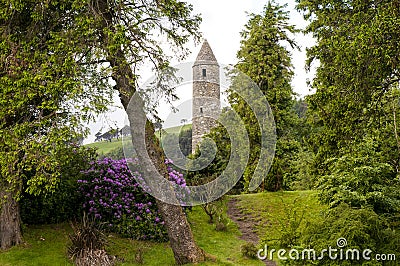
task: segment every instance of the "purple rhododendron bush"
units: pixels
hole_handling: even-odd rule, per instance
[[[127,159],[116,160],[110,158],[106,158],[92,162],[90,168],[82,173],[86,177],[78,181],[80,185],[79,189],[85,198],[83,208],[100,223],[104,223],[110,231],[129,237],[140,240],[167,241],[167,234],[164,223],[158,210],[156,204],[154,197],[145,192],[139,184],[137,180],[142,184],[143,179],[139,172],[131,172],[128,167],[128,163],[137,164],[137,159],[127,161]],[[186,183],[182,174],[172,169],[170,165],[172,161],[166,160],[170,180],[179,186],[186,187]]]

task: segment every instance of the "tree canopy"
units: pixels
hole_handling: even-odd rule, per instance
[[[54,189],[59,179],[62,164],[69,158],[66,147],[84,133],[81,123],[90,119],[91,113],[105,110],[108,103],[110,93],[106,93],[107,81],[94,72],[95,68],[81,63],[79,59],[84,53],[82,49],[84,45],[75,43],[77,35],[65,37],[67,33],[71,32],[72,22],[75,18],[74,12],[65,17],[65,13],[72,4],[65,0],[57,3],[38,3],[34,1],[0,1],[0,29],[1,33],[0,52],[0,61],[2,74],[0,78],[0,133],[2,140],[0,144],[0,180],[2,205],[0,220],[0,245],[2,249],[21,241],[19,230],[13,230],[14,234],[7,230],[8,227],[19,227],[19,215],[16,201],[21,193],[22,184],[26,181],[28,193],[37,194]],[[97,83],[92,82],[94,75],[98,76]],[[10,216],[9,220],[4,216]],[[17,211],[12,213],[13,208]]]
[[[304,11],[305,18],[310,20],[310,24],[305,32],[312,33],[319,43],[308,50],[308,67],[316,60],[319,64],[312,86],[316,89],[316,93],[308,98],[309,106],[317,116],[316,124],[323,126],[323,134],[319,134],[318,141],[322,144],[318,150],[322,161],[330,156],[338,153],[340,149],[358,140],[372,128],[378,128],[388,123],[393,124],[386,119],[391,112],[393,121],[393,111],[388,110],[387,101],[396,101],[397,97],[394,91],[398,86],[399,78],[399,29],[400,25],[399,14],[399,4],[395,1],[363,1],[349,2],[325,1],[318,4],[307,1],[299,1],[298,9]]]
[[[398,232],[398,221],[400,197],[399,166],[400,155],[398,129],[399,101],[400,9],[398,1],[328,1],[317,2],[299,0],[297,8],[304,12],[305,17],[310,23],[306,30],[317,39],[317,44],[308,50],[308,68],[314,63],[318,64],[316,75],[311,84],[316,93],[306,98],[309,108],[308,116],[313,126],[309,139],[315,155],[312,168],[320,193],[320,199],[331,207],[325,218],[316,227],[310,226],[307,239],[304,244],[314,246],[333,240],[333,231],[339,232],[350,241],[348,246],[360,246],[365,243],[374,248],[374,252],[389,252],[397,253],[399,239]],[[358,228],[369,229],[364,232],[355,234],[353,230],[344,229],[352,227],[357,228],[353,224],[359,224]],[[335,225],[331,229],[323,228],[322,224],[330,223],[335,219]],[[321,240],[310,239],[318,234],[325,237]],[[356,235],[364,235],[364,239],[353,238]],[[364,215],[375,218],[364,219]]]
[[[285,7],[270,1],[264,8],[263,14],[249,14],[249,20],[241,34],[241,46],[237,54],[239,62],[236,64],[236,68],[256,83],[265,96],[272,110],[276,125],[277,139],[275,158],[271,169],[264,182],[264,189],[275,191],[283,188],[283,176],[288,170],[290,154],[297,149],[297,145],[293,128],[296,123],[296,115],[293,108],[295,95],[291,86],[291,81],[293,74],[290,53],[287,46],[298,47],[290,35],[299,31],[294,26],[289,24],[289,14]],[[229,101],[233,109],[242,117],[249,135],[251,152],[249,162],[244,174],[244,183],[246,187],[256,168],[260,151],[261,132],[255,116],[249,106],[238,94],[231,90],[229,96]],[[242,86],[233,77],[232,86]]]
[[[2,35],[0,50],[0,59],[5,73],[1,78],[3,92],[0,100],[2,104],[0,129],[4,140],[1,145],[1,190],[0,195],[3,200],[0,218],[0,234],[1,248],[7,248],[21,241],[20,219],[17,201],[25,171],[34,171],[27,181],[31,193],[38,193],[41,188],[51,189],[58,178],[57,159],[62,160],[57,152],[72,139],[74,135],[72,130],[80,126],[80,121],[90,119],[89,111],[103,111],[108,104],[106,95],[112,94],[111,85],[113,80],[113,89],[118,92],[123,106],[127,108],[131,97],[137,90],[138,69],[144,64],[145,60],[149,60],[155,69],[162,69],[168,66],[169,57],[161,47],[160,37],[174,49],[175,54],[182,57],[188,54],[183,45],[192,37],[198,41],[200,17],[192,14],[192,7],[186,3],[174,0],[151,1],[123,1],[91,0],[85,1],[64,0],[56,2],[16,1],[0,1],[0,24]],[[180,206],[166,205],[158,201],[159,208],[168,228],[171,245],[178,263],[193,262],[204,259],[204,254],[195,244],[188,224]],[[158,170],[168,176],[164,162],[154,137],[154,131],[148,122],[149,153],[154,154],[153,163],[158,164]],[[150,92],[155,94],[169,96],[173,95],[173,90],[164,84],[165,80],[160,78]],[[147,153],[147,147],[141,150]]]

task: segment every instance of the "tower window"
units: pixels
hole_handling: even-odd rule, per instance
[[[205,77],[206,77],[206,69],[202,69],[202,76]]]
[[[200,112],[202,115],[203,111],[203,108],[201,106],[200,108]]]

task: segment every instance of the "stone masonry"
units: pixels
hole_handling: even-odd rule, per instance
[[[220,82],[219,65],[207,40],[205,40],[196,59],[192,69],[193,71],[193,91],[192,114],[192,151],[193,153],[200,142],[203,135],[209,132],[211,128],[217,125],[215,121],[218,117],[220,113]]]

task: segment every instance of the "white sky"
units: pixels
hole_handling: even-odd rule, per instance
[[[225,65],[237,63],[236,54],[240,47],[240,34],[248,20],[246,12],[260,14],[267,1],[253,0],[187,0],[187,2],[192,4],[194,9],[195,14],[201,14],[203,19],[200,30],[208,41],[219,63]],[[292,51],[292,61],[294,68],[295,75],[292,82],[292,85],[295,92],[302,96],[310,94],[306,81],[313,78],[314,72],[306,73],[304,67],[306,58],[305,47],[310,47],[315,43],[312,37],[298,34],[294,37],[302,51]],[[116,107],[111,108],[111,111],[98,117],[96,123],[90,124],[91,134],[84,142],[89,143],[94,141],[94,134],[100,130],[104,132],[117,125],[120,129],[123,126],[125,114],[120,104],[118,97],[116,95]],[[276,0],[280,4],[288,4],[287,8],[290,12],[290,23],[302,29],[307,25],[301,14],[294,9],[295,5],[294,0],[290,1]],[[181,99],[175,104],[177,106],[191,98],[191,86],[182,86],[177,89],[177,94]],[[195,59],[200,48],[200,45],[196,46],[192,43],[188,46],[192,52],[184,62],[193,62]],[[165,120],[171,112],[168,106],[162,105],[159,110],[160,116]],[[147,70],[142,76],[144,82],[153,75]],[[175,122],[166,123],[164,127],[169,127],[181,120],[176,117]],[[185,109],[190,108],[187,102]],[[173,64],[179,62],[173,60]]]

